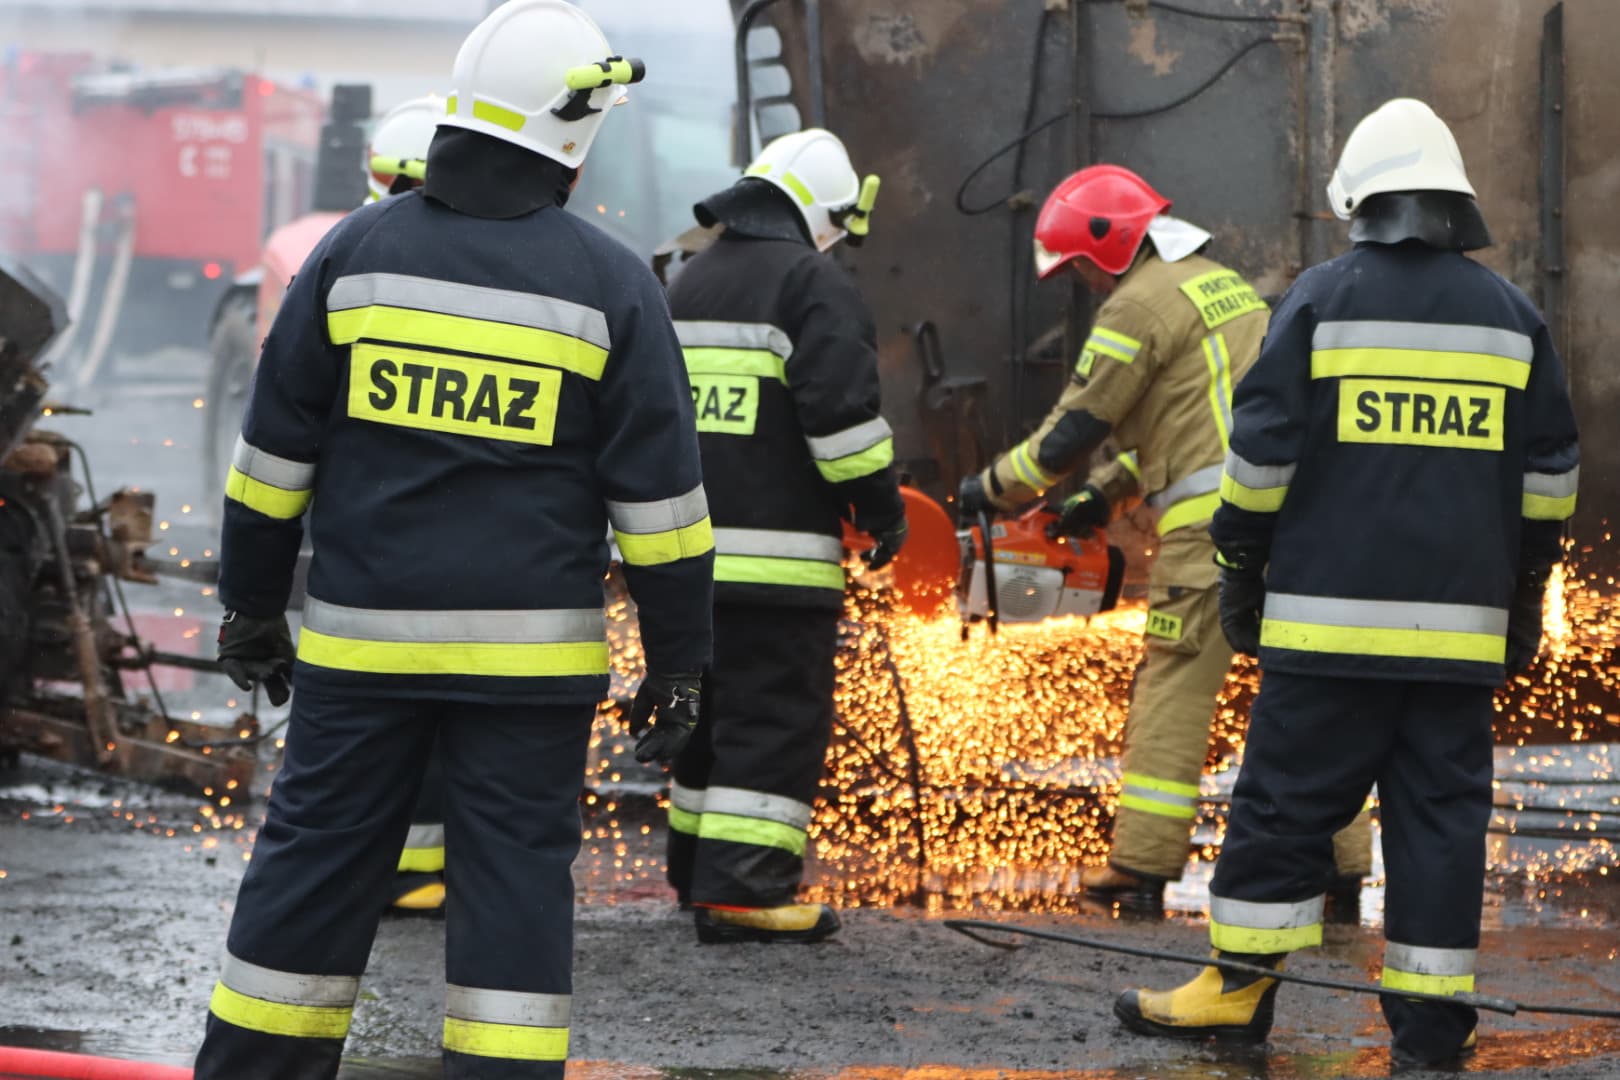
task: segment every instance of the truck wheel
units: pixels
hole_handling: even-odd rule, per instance
[[[258,341],[255,298],[248,294],[228,299],[213,329],[210,340],[212,362],[205,401],[206,410],[202,460],[204,473],[202,490],[216,522],[222,513],[224,483],[250,391],[257,359]]]

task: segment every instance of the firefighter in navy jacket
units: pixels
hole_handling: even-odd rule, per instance
[[[1222,852],[1211,887],[1211,937],[1218,954],[1275,966],[1290,950],[1321,943],[1322,888],[1332,871],[1331,834],[1352,818],[1375,783],[1380,796],[1387,878],[1383,985],[1440,996],[1473,990],[1491,797],[1493,691],[1535,658],[1541,635],[1542,594],[1576,498],[1579,444],[1563,369],[1542,316],[1517,288],[1462,253],[1491,243],[1450,130],[1423,102],[1398,98],[1366,117],[1349,138],[1329,192],[1335,211],[1352,220],[1353,251],[1303,274],[1281,303],[1256,366],[1237,388],[1231,444],[1213,530],[1222,571],[1221,621],[1235,649],[1259,656],[1264,673]],[[1173,992],[1128,991],[1115,1009],[1130,1027],[1155,1034],[1266,1037],[1277,981],[1209,969]],[[1397,1063],[1435,1064],[1474,1047],[1476,1010],[1466,1005],[1384,997]]]
[[[284,695],[290,652],[284,612],[307,507],[314,550],[285,756],[239,897],[196,1073],[201,1080],[335,1076],[361,977],[426,762],[437,741],[446,779],[446,873],[457,893],[448,913],[445,1076],[562,1079],[569,1037],[573,859],[581,842],[577,804],[594,708],[609,689],[602,595],[611,523],[637,605],[649,670],[631,713],[642,758],[671,759],[697,721],[698,674],[710,659],[712,544],[689,391],[673,326],[656,280],[632,253],[561,208],[598,127],[641,66],[616,57],[590,18],[562,0],[512,0],[487,17],[463,46],[422,189],[354,211],[323,240],[298,275],[267,339],[228,485],[220,590],[227,608],[220,657],[232,676]]]
[[[823,252],[846,235],[864,234],[877,181],[860,182],[838,138],[814,129],[774,140],[736,184],[695,208],[700,224],[726,227],[714,244],[685,265],[669,296],[692,384],[704,470],[715,521],[715,660],[705,692],[705,719],[674,770],[667,873],[683,900],[694,905],[700,941],[821,940],[839,927],[830,908],[793,902],[802,874],[808,826],[831,731],[837,625],[845,596],[841,523],[847,518],[878,541],[867,557],[874,567],[888,562],[905,538],[905,516],[892,466],[892,433],[881,415],[873,321],[850,276]]]

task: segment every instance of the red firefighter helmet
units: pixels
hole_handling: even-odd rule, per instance
[[[1045,279],[1073,260],[1085,257],[1106,273],[1119,275],[1132,265],[1152,221],[1172,205],[1137,174],[1120,166],[1103,164],[1081,169],[1059,184],[1045,202],[1035,227],[1035,259],[1039,278]]]

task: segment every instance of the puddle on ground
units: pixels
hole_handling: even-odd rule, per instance
[[[753,1069],[668,1068],[597,1061],[570,1062],[567,1080],[1146,1080],[1337,1080],[1341,1078],[1382,1078],[1390,1075],[1388,1050],[1381,1040],[1357,1040],[1362,1046],[1320,1051],[1286,1045],[1281,1048],[1189,1046],[1183,1058],[1102,1069],[1041,1070],[945,1065],[888,1066],[856,1065],[833,1068]],[[1591,1023],[1561,1028],[1486,1033],[1478,1052],[1460,1069],[1443,1074],[1490,1073],[1519,1069],[1551,1069],[1601,1055],[1620,1053],[1620,1024]],[[0,1045],[54,1050],[186,1066],[192,1057],[157,1050],[136,1038],[0,1026]],[[442,1076],[438,1059],[385,1060],[347,1060],[338,1080],[428,1080]],[[1281,1033],[1284,1039],[1313,1039],[1308,1033]],[[1402,1080],[1421,1080],[1425,1074],[1402,1072]],[[0,1080],[39,1080],[1,1073]]]

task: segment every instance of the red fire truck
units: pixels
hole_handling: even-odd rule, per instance
[[[111,376],[164,371],[166,350],[206,350],[210,315],[236,275],[258,264],[262,241],[271,230],[301,214],[309,205],[324,108],[318,96],[237,71],[210,69],[123,71],[105,68],[86,55],[22,52],[0,64],[0,250],[31,267],[66,298],[72,327],[53,355],[57,385],[85,385]]]

